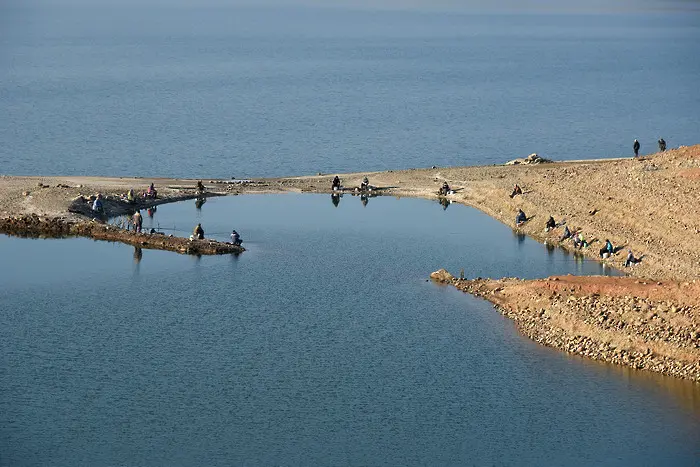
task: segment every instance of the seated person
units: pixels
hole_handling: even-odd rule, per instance
[[[624,266],[627,267],[639,263],[641,260],[641,258],[635,258],[633,254],[632,250],[628,250],[628,255],[625,262]]]
[[[550,216],[547,222],[546,221],[545,229],[548,233],[548,231],[555,228],[556,227],[556,223],[553,217],[554,216]]]
[[[236,245],[241,245],[242,241],[242,239],[235,229],[234,229],[231,234],[231,239],[233,244]]]
[[[193,232],[193,237],[196,239],[204,239],[204,232],[200,222],[198,223]]]
[[[333,178],[332,185],[332,190],[339,190],[341,185],[339,184],[341,183],[339,178],[337,175]]]
[[[565,229],[562,235],[559,240],[561,242],[571,237],[572,234],[571,233],[568,227],[569,226],[565,226]]]
[[[518,213],[517,213],[515,221],[517,226],[521,226],[523,224],[527,221],[527,217],[524,212],[520,209],[518,209]]]
[[[100,214],[104,213],[102,198],[101,194],[98,194],[95,199],[92,206],[92,210]]]
[[[446,181],[445,180],[442,186],[439,191],[439,195],[445,195],[449,194],[451,190],[450,187]]]
[[[599,252],[600,257],[603,258],[611,257],[614,251],[614,248],[610,240],[606,239],[605,242],[606,242],[604,246]]]
[[[368,190],[369,186],[368,178],[365,176],[363,179],[361,184],[360,187],[361,190],[364,191]]]
[[[157,192],[155,188],[154,187],[154,183],[151,183],[148,189],[144,195],[145,197],[150,198],[156,198],[157,196]]]
[[[588,246],[588,242],[585,239],[581,231],[579,229],[578,233],[573,236],[574,247],[580,249]]]
[[[135,190],[131,189],[127,192],[127,201],[131,204],[133,204],[135,202],[135,198],[134,191]]]
[[[513,197],[519,194],[522,194],[522,191],[521,186],[520,188],[518,184],[515,184],[512,193],[510,194],[510,198],[515,198]]]
[[[202,193],[205,191],[205,188],[201,180],[199,180],[197,181],[196,190],[197,192]]]

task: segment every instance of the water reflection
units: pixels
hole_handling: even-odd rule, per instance
[[[149,217],[149,218],[153,218],[155,213],[157,212],[157,206],[153,206],[148,208],[147,209],[147,213]]]
[[[366,207],[368,203],[368,198],[370,197],[364,194],[360,196],[360,199],[363,206]]]
[[[544,245],[547,251],[548,256],[550,256],[550,257],[554,255],[556,251],[556,245],[552,243],[546,241],[545,240]]]
[[[450,204],[450,202],[447,198],[441,197],[438,198],[438,203],[442,206],[443,210],[446,210]]]
[[[134,247],[133,257],[134,259],[134,261],[137,265],[142,260],[143,254],[142,248],[138,247]]]
[[[138,248],[80,239],[47,242],[0,238],[0,256],[17,265],[0,277],[0,286],[10,291],[2,304],[24,310],[21,314],[4,314],[0,337],[5,347],[7,381],[18,382],[5,388],[0,403],[0,426],[15,426],[14,412],[24,429],[10,432],[9,443],[20,445],[29,435],[38,440],[39,464],[72,465],[50,461],[55,452],[43,439],[63,443],[62,456],[101,448],[91,442],[111,436],[129,414],[140,414],[147,407],[163,426],[185,428],[169,436],[174,442],[232,456],[225,448],[257,438],[281,442],[310,419],[318,420],[307,427],[309,437],[338,444],[322,438],[336,419],[350,420],[352,431],[341,426],[337,436],[373,439],[379,431],[389,445],[407,449],[427,436],[431,445],[447,438],[448,442],[430,455],[438,456],[468,432],[472,443],[510,452],[496,441],[488,445],[496,429],[517,440],[527,429],[527,445],[543,446],[562,465],[569,456],[616,452],[633,466],[641,454],[658,452],[678,458],[697,444],[700,427],[680,404],[696,408],[700,395],[689,383],[672,380],[660,388],[651,375],[647,387],[639,387],[640,372],[630,372],[629,381],[618,374],[620,367],[588,364],[530,341],[516,333],[512,324],[484,303],[456,290],[416,284],[438,265],[467,277],[519,275],[532,278],[575,272],[565,249],[545,250],[531,238],[521,242],[506,226],[460,204],[445,214],[435,209],[434,201],[376,198],[370,211],[350,202],[337,210],[321,195],[213,197],[201,220],[208,235],[224,241],[231,232],[232,219],[256,244],[251,254],[202,257],[150,251],[141,276]],[[190,201],[160,207],[157,220],[179,236],[189,235],[194,215]],[[398,429],[410,433],[424,426],[404,426],[400,420],[421,418],[427,428],[408,439],[364,422],[375,413],[399,419]],[[135,416],[130,448],[144,453],[153,448],[152,425]],[[105,306],[95,309],[93,292],[72,287],[88,276],[109,284],[101,294]],[[104,393],[104,378],[114,374],[108,387],[114,395],[107,405],[85,404],[82,395]],[[55,394],[57,368],[66,370],[59,378],[75,377],[75,388],[58,400]],[[125,312],[124,297],[139,296],[141,307],[154,313]],[[338,248],[338,239],[359,222],[371,222],[374,228],[352,230],[355,237]],[[198,437],[197,433],[229,430],[231,438],[245,432],[241,440]],[[185,413],[168,407],[190,407],[192,388],[199,388],[198,404]],[[233,403],[245,414],[265,414],[261,420],[226,412]],[[94,432],[88,441],[63,435],[78,430]],[[576,272],[597,273],[596,264],[586,260]],[[64,299],[62,320],[55,320],[55,301]],[[347,304],[341,312],[327,306],[329,299]],[[397,270],[407,271],[389,282],[379,280]],[[24,336],[30,332],[43,336],[30,344]],[[547,464],[546,459],[529,459],[522,464]],[[165,277],[153,294],[153,277]],[[367,268],[367,257],[385,269]],[[280,463],[279,459],[265,458],[259,464]],[[75,419],[56,418],[65,413],[77,414]],[[451,452],[455,463],[470,463]],[[113,464],[112,459],[98,459],[95,464]],[[300,410],[290,415],[289,400]],[[75,348],[96,350],[76,355]],[[382,391],[358,391],[358,385]],[[488,426],[491,430],[471,430],[475,426]],[[268,426],[282,427],[271,435]]]
[[[206,197],[197,197],[195,201],[195,206],[197,210],[201,210],[201,209],[203,205],[206,201]]]
[[[338,207],[340,200],[341,195],[336,193],[332,193],[331,196],[332,204],[336,207]]]

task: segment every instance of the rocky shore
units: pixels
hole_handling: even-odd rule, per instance
[[[237,254],[246,250],[239,245],[211,240],[196,240],[155,233],[138,233],[105,222],[108,218],[130,214],[135,210],[199,197],[221,196],[227,194],[213,191],[202,194],[196,193],[196,181],[187,181],[174,187],[162,186],[157,198],[138,197],[130,203],[124,199],[127,190],[145,184],[141,179],[111,179],[88,177],[69,178],[33,177],[0,177],[0,233],[16,236],[42,238],[58,238],[76,236],[128,244],[139,248],[167,250],[183,254],[204,255]],[[91,211],[92,201],[98,192],[103,195],[104,215],[99,218]]]
[[[700,382],[700,303],[697,299],[700,294],[700,283],[668,281],[663,282],[647,281],[625,277],[590,277],[562,276],[526,281],[515,278],[462,280],[454,277],[444,269],[430,274],[433,280],[454,286],[460,290],[490,301],[500,313],[512,319],[523,334],[541,344],[593,359],[661,373]]]
[[[138,233],[107,224],[95,222],[79,221],[56,217],[46,218],[34,214],[15,217],[8,217],[0,219],[0,232],[15,236],[41,238],[59,238],[75,236],[86,237],[99,240],[124,243],[140,248],[166,250],[183,254],[204,255],[237,254],[244,251],[243,247],[229,243],[207,240],[196,240],[159,234]]]

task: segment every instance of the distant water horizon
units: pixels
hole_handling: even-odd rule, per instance
[[[0,175],[65,175],[242,178],[408,169],[418,167],[498,164],[533,153],[557,160],[632,156],[632,140],[640,139],[643,154],[656,152],[656,140],[662,136],[671,148],[700,142],[700,93],[696,82],[700,72],[700,16],[694,3],[672,3],[674,10],[660,10],[667,4],[650,1],[639,11],[587,13],[448,13],[420,11],[370,11],[308,7],[266,8],[134,6],[86,7],[56,8],[41,2],[0,6],[0,150]]]

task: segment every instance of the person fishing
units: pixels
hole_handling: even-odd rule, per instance
[[[365,191],[368,190],[369,186],[368,177],[365,176],[362,181],[360,187],[361,191]]]
[[[602,258],[607,258],[613,255],[614,251],[614,247],[609,239],[605,239],[605,245],[601,249],[599,252],[599,256]]]
[[[104,209],[102,199],[102,195],[98,193],[93,203],[92,208],[93,211],[100,215],[104,215]]]
[[[449,184],[445,181],[444,181],[442,186],[439,191],[439,195],[443,195],[442,196],[449,194],[449,193],[451,190]]]
[[[556,227],[556,223],[553,217],[554,216],[550,216],[545,226],[545,231],[548,232]]]
[[[238,232],[234,229],[230,235],[232,243],[235,245],[241,245],[242,241],[242,239]]]
[[[193,232],[193,237],[196,239],[204,239],[204,231],[201,225],[201,223],[198,223]]]
[[[143,218],[140,212],[140,210],[136,210],[134,214],[133,213],[132,222],[134,227],[134,231],[138,233],[142,231]]]
[[[154,200],[157,196],[157,192],[154,186],[154,183],[151,183],[148,189],[144,195],[144,197],[149,198],[153,198]]]
[[[628,254],[624,264],[625,267],[628,267],[638,263],[641,262],[641,258],[636,258],[633,253],[632,250],[628,250]]]
[[[527,216],[526,215],[522,210],[523,209],[518,209],[517,215],[515,220],[516,226],[520,226],[524,224],[527,220]]]
[[[563,233],[559,240],[559,242],[561,242],[571,237],[572,235],[568,227],[566,225]]]
[[[332,185],[332,190],[335,191],[340,189],[340,179],[337,175],[333,178]]]
[[[523,193],[521,188],[518,184],[514,184],[513,190],[512,191],[510,195],[510,198],[514,198],[517,195],[522,195],[522,193]]]
[[[201,180],[198,180],[196,186],[196,191],[199,193],[203,193],[205,192],[205,188]]]

